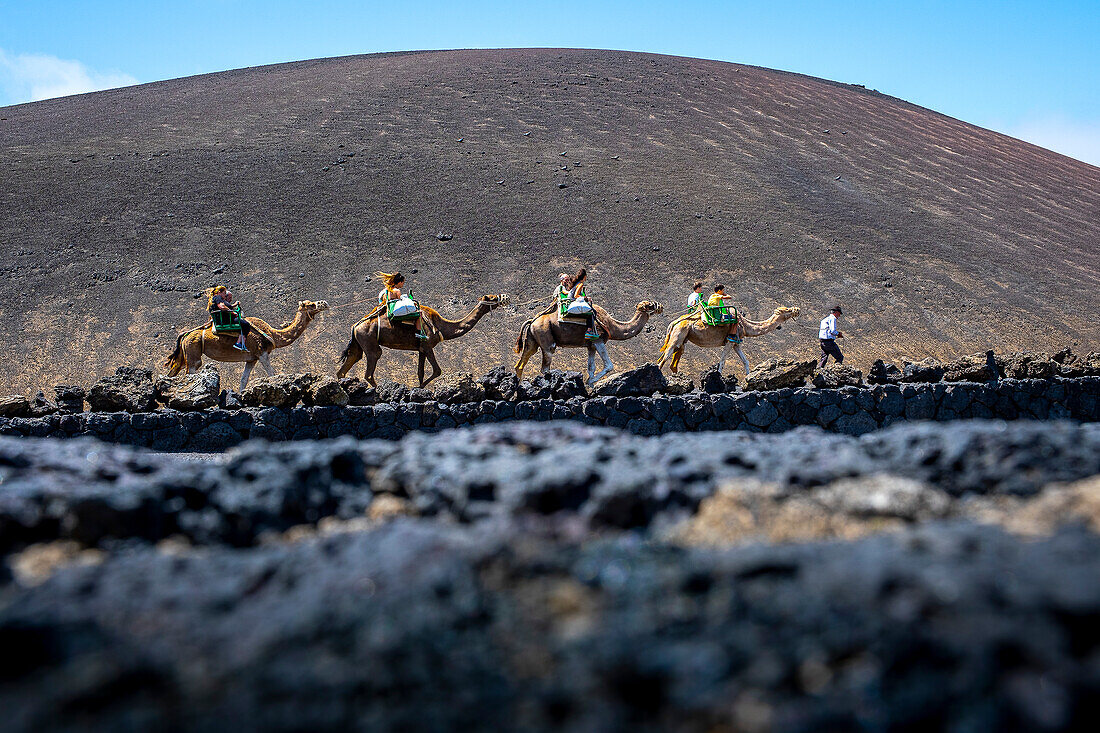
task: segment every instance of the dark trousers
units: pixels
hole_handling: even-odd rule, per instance
[[[820,339],[821,348],[824,353],[819,361],[818,368],[820,369],[825,367],[829,356],[832,356],[838,364],[843,363],[844,356],[836,344],[835,339]]]

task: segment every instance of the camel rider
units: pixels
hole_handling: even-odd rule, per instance
[[[688,297],[687,304],[693,313],[699,311],[702,304],[702,298],[703,282],[695,282],[693,288],[692,292]]]
[[[423,316],[423,311],[418,304],[402,293],[402,287],[406,284],[406,279],[400,272],[390,273],[379,272],[375,275],[382,280],[384,287],[379,293],[379,304],[385,307],[388,303],[399,301],[404,298],[415,306],[420,314],[414,325],[416,329],[416,338],[427,341],[435,330],[429,328]]]
[[[220,285],[208,289],[204,292],[208,298],[208,311],[212,316],[219,311],[231,313],[231,323],[240,326],[238,338],[232,347],[238,350],[247,351],[246,338],[254,329],[246,320],[240,317],[240,305],[234,301],[233,296],[226,286]]]
[[[708,298],[707,307],[732,307],[733,296],[726,295],[724,284],[717,284],[712,295]],[[726,340],[733,344],[742,343],[738,335],[738,328],[736,322],[728,335]]]
[[[559,273],[559,284],[555,290],[554,297],[556,303],[564,296],[568,295],[570,288],[570,278],[568,274],[564,273]]]
[[[582,267],[569,281],[570,295],[570,299],[574,303],[581,299],[590,306],[589,311],[586,315],[587,329],[585,336],[585,340],[595,341],[599,340],[602,336],[597,332],[595,312],[587,298],[585,290],[585,285],[587,278],[587,273],[586,269]]]

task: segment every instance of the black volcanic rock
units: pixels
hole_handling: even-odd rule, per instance
[[[881,358],[873,362],[868,372],[867,379],[868,384],[875,385],[897,383],[902,375],[902,371],[893,364],[884,362]]]
[[[158,401],[169,408],[184,411],[203,410],[218,406],[221,392],[219,372],[213,365],[205,365],[195,374],[181,374],[175,377],[159,377],[154,384]]]
[[[632,370],[608,377],[596,386],[594,394],[598,396],[634,397],[649,396],[664,392],[668,386],[668,382],[664,374],[656,364],[648,364],[638,369]]]
[[[88,392],[86,398],[91,410],[99,412],[144,412],[156,409],[156,392],[152,379],[152,372],[147,369],[131,367],[119,367],[114,374],[97,380]]]
[[[469,530],[399,519],[376,530],[244,551],[219,549],[173,557],[144,549],[55,575],[40,586],[10,592],[1,611],[0,706],[10,731],[144,729],[337,730],[353,722],[370,730],[739,730],[807,733],[825,730],[998,730],[1008,721],[1026,730],[1092,729],[1097,721],[1093,692],[1100,687],[1091,622],[1100,612],[1100,538],[1085,531],[1066,531],[1044,541],[1022,542],[995,528],[943,524],[854,542],[745,547],[722,551],[695,551],[626,539],[578,543],[514,529]]]
[[[72,385],[59,385],[54,388],[56,403],[60,412],[69,414],[74,413],[79,413],[84,411],[84,403],[86,395],[84,388]]]
[[[520,383],[519,390],[520,399],[529,400],[539,400],[543,399],[564,400],[579,396],[586,396],[585,376],[578,372],[561,371],[552,369],[537,375],[529,382]]]

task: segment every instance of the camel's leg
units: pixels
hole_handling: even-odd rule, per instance
[[[690,332],[690,326],[683,328],[677,328],[671,336],[667,349],[658,364],[659,368],[663,368],[665,363],[669,363],[670,371],[674,373],[678,372],[678,365]]]
[[[245,390],[251,373],[256,362],[255,360],[251,361],[245,362],[240,384],[240,391],[242,394]]]
[[[373,387],[377,387],[377,383],[374,374],[377,365],[382,353],[381,347],[374,342],[363,347],[364,354],[366,359],[365,374],[365,380]]]
[[[717,366],[719,373],[723,373],[726,360],[733,347],[733,344],[727,340],[724,344],[721,353],[720,359]]]
[[[202,341],[201,337],[187,345],[185,341],[184,350],[184,358],[186,365],[186,374],[192,374],[197,372],[201,366],[202,360]]]
[[[742,349],[742,345],[738,343],[739,344],[733,344],[733,348],[735,352],[740,358],[743,364],[745,371],[746,377],[751,370],[749,362],[747,358],[743,353]]]
[[[358,361],[363,358],[364,351],[353,332],[353,337],[343,361],[336,374],[338,379],[344,378]]]
[[[531,349],[526,349],[522,352],[515,365],[514,368],[518,379],[522,380],[523,376],[523,372],[530,358],[538,351],[537,345]]]
[[[438,363],[434,354],[434,350],[430,349],[424,354],[432,368],[432,374],[428,379],[422,382],[421,387],[425,387],[442,373],[442,371]]]
[[[426,360],[426,354],[422,351],[418,353],[418,367],[417,371],[418,377],[418,384],[422,389],[425,383],[424,378],[424,372]]]
[[[684,352],[684,346],[680,345],[673,354],[670,366],[670,371],[673,373],[678,373],[678,366],[681,358]]]
[[[270,352],[267,352],[260,355],[258,359],[261,365],[262,365],[269,376],[274,376],[275,372],[270,361]]]
[[[600,356],[603,363],[603,368],[601,372],[595,376],[593,383],[598,381],[608,374],[614,369],[614,365],[610,359],[607,351],[607,347],[606,343],[601,341],[594,344],[594,348]]]
[[[590,345],[588,348],[588,366],[587,370],[588,376],[587,384],[590,386],[594,384],[596,380],[595,377],[595,363],[596,353],[594,348]]]

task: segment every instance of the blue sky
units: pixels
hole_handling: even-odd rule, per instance
[[[284,61],[380,51],[441,48],[547,46],[627,49],[718,59],[788,70],[866,86],[1100,165],[1100,0],[1028,2],[1005,1],[910,2],[833,0],[829,2],[727,1],[536,2],[397,2],[202,0],[167,2],[0,0],[0,105],[127,84]]]

